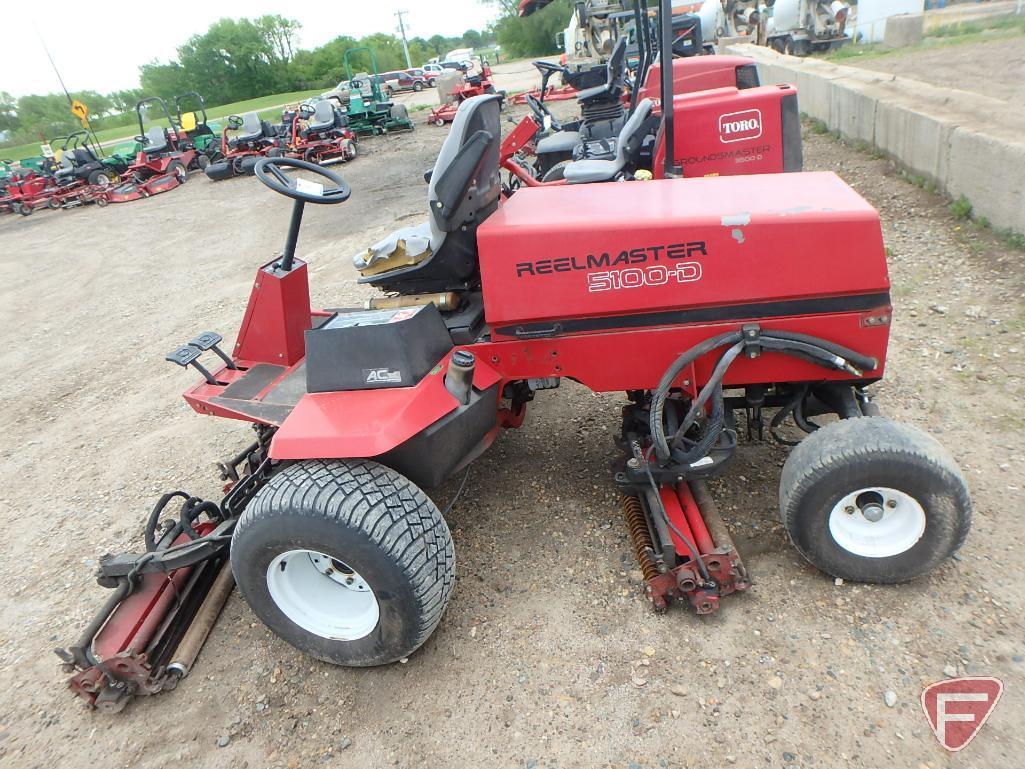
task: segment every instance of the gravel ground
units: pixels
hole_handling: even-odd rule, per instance
[[[458,580],[449,609],[433,639],[405,664],[366,670],[338,669],[306,658],[262,628],[237,592],[230,600],[192,676],[175,692],[135,702],[117,718],[88,713],[65,689],[52,647],[71,643],[104,595],[91,578],[98,553],[140,547],[143,516],[158,493],[182,487],[213,498],[219,486],[210,463],[243,447],[249,432],[240,425],[196,416],[178,396],[193,377],[161,361],[164,353],[203,329],[235,333],[256,267],[274,255],[284,237],[290,206],[249,178],[214,184],[196,177],[183,189],[132,205],[0,219],[2,335],[0,518],[6,544],[0,575],[0,765],[7,767],[364,767],[368,766],[631,767],[972,767],[1014,765],[1025,749],[1020,723],[1025,714],[1022,544],[1024,313],[1022,254],[951,218],[942,201],[906,183],[882,161],[811,134],[806,139],[807,168],[836,170],[882,211],[894,285],[895,320],[888,377],[876,390],[884,412],[933,432],[955,453],[971,483],[977,508],[974,530],[961,554],[927,578],[899,588],[838,584],[805,564],[785,539],[775,505],[784,448],[742,443],[735,465],[713,490],[756,582],[748,594],[729,598],[714,617],[698,618],[682,608],[655,617],[642,597],[625,526],[607,472],[620,398],[567,386],[538,398],[523,429],[509,432],[472,468],[465,494],[449,516],[458,552]],[[420,127],[414,134],[366,141],[360,158],[341,170],[354,187],[352,199],[341,207],[309,207],[299,248],[311,265],[314,305],[338,306],[361,298],[348,256],[394,227],[425,216],[422,171],[432,163],[445,131]],[[923,684],[963,672],[1001,676],[1005,697],[978,739],[961,754],[947,756],[931,735],[918,702]],[[451,483],[433,494],[443,504],[455,490]]]

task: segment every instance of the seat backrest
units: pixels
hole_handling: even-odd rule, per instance
[[[335,111],[333,106],[329,100],[323,100],[316,103],[315,110],[311,123],[316,126],[333,125],[335,121]]]
[[[239,133],[246,136],[263,134],[263,125],[257,113],[255,112],[248,112],[243,115],[243,122]]]
[[[654,105],[652,99],[644,99],[638,103],[633,113],[624,125],[619,134],[617,141],[616,161],[621,165],[625,164],[628,159],[628,154],[631,150],[631,140],[651,114]]]
[[[615,88],[618,84],[620,87],[625,84],[623,81],[626,69],[624,65],[627,53],[627,40],[626,36],[621,36],[616,42],[607,64],[607,83],[609,88]]]
[[[474,97],[460,104],[448,135],[438,155],[431,177],[428,193],[431,228],[436,232],[451,232],[477,217],[479,212],[493,205],[499,198],[501,191],[499,153],[501,140],[500,103],[501,97],[497,94]],[[453,191],[458,191],[458,199],[453,199]]]
[[[146,134],[148,141],[144,148],[146,152],[152,152],[162,150],[167,146],[167,142],[165,130],[159,126],[151,126],[148,130]]]

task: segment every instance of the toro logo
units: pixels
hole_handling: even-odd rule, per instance
[[[927,686],[921,696],[921,702],[929,723],[937,739],[946,750],[953,752],[959,751],[966,747],[981,729],[993,711],[1003,692],[1003,684],[999,679],[992,677],[961,677],[938,682]]]
[[[726,114],[719,117],[720,140],[724,143],[729,143],[759,138],[762,134],[762,118],[760,110],[755,109]]]

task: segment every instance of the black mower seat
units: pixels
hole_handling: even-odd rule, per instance
[[[614,98],[618,99],[626,85],[625,76],[625,63],[627,51],[627,41],[625,37],[619,38],[607,63],[606,74],[606,82],[597,86],[579,91],[576,96],[578,102],[585,103],[600,99]]]
[[[634,139],[651,113],[654,105],[651,99],[645,99],[638,103],[636,108],[621,130],[617,140],[616,157],[612,160],[583,160],[567,164],[564,169],[564,179],[570,184],[589,183],[611,181],[625,169],[635,143]]]
[[[168,149],[168,139],[166,131],[161,126],[153,126],[146,132],[146,143],[143,149],[147,155],[155,154],[163,152]]]
[[[439,154],[431,176],[428,192],[429,215],[427,221],[416,226],[399,229],[353,258],[354,265],[362,274],[360,281],[396,290],[415,285],[414,291],[458,288],[476,273],[476,226],[495,209],[500,195],[499,154],[501,135],[499,95],[482,95],[462,102]]]
[[[327,99],[316,103],[315,107],[315,111],[307,126],[308,131],[318,133],[333,130],[336,126],[336,113],[332,104]]]

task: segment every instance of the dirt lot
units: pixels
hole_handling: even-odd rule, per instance
[[[250,178],[214,184],[200,177],[168,195],[122,206],[0,219],[2,335],[0,522],[6,543],[0,571],[0,765],[19,769],[107,767],[645,767],[990,767],[1015,765],[1025,753],[1025,607],[1023,547],[1025,284],[1022,255],[952,219],[941,201],[896,177],[884,163],[815,135],[806,137],[807,168],[836,170],[881,209],[891,261],[896,311],[888,379],[876,389],[883,411],[934,433],[955,453],[971,483],[977,507],[974,530],[961,554],[926,579],[900,587],[839,586],[804,563],[782,532],[775,503],[783,448],[743,443],[731,472],[713,488],[757,584],[747,595],[728,599],[719,615],[700,620],[682,608],[658,618],[638,593],[638,574],[607,470],[620,398],[568,386],[538,398],[523,430],[509,432],[472,468],[465,494],[449,516],[458,552],[458,583],[438,633],[405,664],[370,670],[338,669],[306,658],[264,630],[236,592],[193,673],[176,692],[134,703],[118,718],[89,714],[65,689],[52,648],[72,642],[105,593],[91,579],[98,553],[140,547],[142,520],[157,494],[175,487],[214,497],[218,484],[210,463],[243,447],[250,433],[243,426],[196,416],[178,396],[193,377],[162,361],[163,354],[201,330],[216,329],[232,340],[257,266],[273,257],[283,240],[291,206]],[[425,190],[420,175],[432,162],[445,130],[420,127],[415,133],[365,141],[362,156],[343,170],[355,193],[342,207],[308,207],[299,250],[311,266],[315,305],[344,305],[361,298],[348,257],[390,229],[425,216]],[[918,701],[922,686],[955,671],[999,676],[1007,683],[1004,699],[978,739],[963,753],[948,757],[931,736]],[[442,504],[454,492],[453,484],[434,492]]]
[[[894,74],[939,85],[981,94],[1021,105],[1025,99],[1025,35],[1014,38],[967,44],[937,46],[931,49],[918,49],[903,53],[898,52],[866,59],[855,58],[845,59],[838,63]]]

